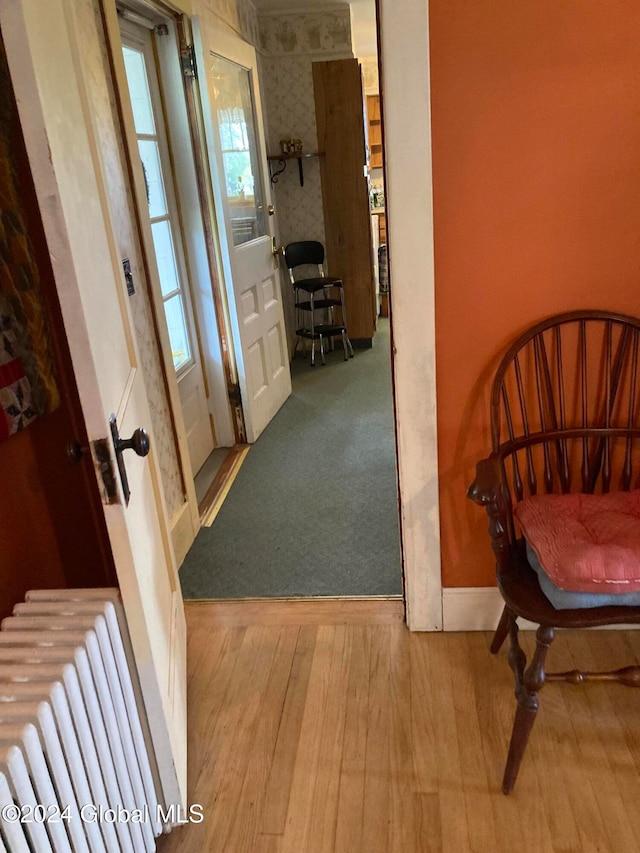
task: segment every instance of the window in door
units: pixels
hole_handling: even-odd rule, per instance
[[[212,57],[211,75],[224,174],[222,189],[229,207],[233,244],[237,246],[266,234],[256,135],[250,79],[248,70],[225,58],[216,55]]]
[[[193,352],[187,323],[184,286],[183,282],[185,277],[177,250],[179,235],[174,189],[171,185],[171,170],[164,166],[168,159],[163,150],[163,142],[155,119],[144,51],[125,45],[123,49],[127,78],[133,111],[139,153],[144,173],[150,221],[174,366],[177,372],[182,371],[193,362]]]

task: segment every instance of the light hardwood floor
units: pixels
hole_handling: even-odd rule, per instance
[[[496,658],[488,654],[489,634],[411,634],[404,628],[400,602],[316,602],[290,603],[188,603],[189,644],[189,803],[203,804],[204,823],[180,828],[158,842],[161,853],[219,851],[270,853],[450,851],[456,853],[607,851],[623,853],[640,850],[640,694],[626,687],[547,685],[541,695],[541,708],[516,788],[509,798],[500,793],[500,784],[514,706],[512,680],[504,649]],[[549,669],[608,668],[640,661],[640,632],[599,631],[558,635],[550,652]],[[525,649],[531,649],[533,635],[523,633]]]

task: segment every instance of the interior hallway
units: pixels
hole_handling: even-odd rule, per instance
[[[328,354],[326,366],[311,367],[308,358],[295,358],[292,363],[293,393],[249,452],[212,527],[201,529],[179,572],[185,599],[212,598],[339,596],[394,596],[402,593],[396,476],[395,440],[391,380],[389,320],[380,319],[372,350],[356,350],[354,358],[344,362],[341,344]]]
[[[402,623],[401,602],[314,602],[188,603],[189,803],[203,805],[204,823],[180,828],[159,842],[159,853],[202,851],[321,853],[411,853],[415,851],[556,853],[574,851],[630,853],[640,848],[640,740],[637,723],[637,693],[621,686],[549,684],[542,690],[539,715],[514,793],[507,798],[499,791],[515,703],[505,648],[494,658],[488,652],[490,635],[483,633],[410,633]],[[549,655],[555,668],[619,666],[640,655],[640,633],[632,631],[560,632]],[[534,641],[534,632],[521,632],[528,653]]]

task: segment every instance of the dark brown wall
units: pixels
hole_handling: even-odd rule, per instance
[[[22,138],[17,126],[14,137],[20,193],[24,204],[23,212],[38,261],[43,300],[53,339],[58,380],[62,403],[57,410],[35,422],[25,430],[0,443],[0,617],[7,615],[28,589],[115,584],[115,575],[97,485],[89,456],[72,466],[66,453],[66,442],[73,440],[86,441],[80,406],[41,221]]]

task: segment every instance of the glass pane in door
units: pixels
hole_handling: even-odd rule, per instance
[[[148,210],[156,260],[174,365],[178,374],[193,362],[194,352],[191,345],[185,299],[186,294],[183,285],[186,280],[184,266],[179,257],[179,246],[180,234],[175,199],[175,191],[172,187],[171,172],[167,152],[163,155],[160,132],[162,120],[153,99],[149,81],[154,79],[154,69],[147,62],[143,48],[124,45],[123,51],[140,157],[143,171]]]
[[[126,72],[134,118],[135,126],[137,134],[155,134],[155,127],[144,57],[141,51],[124,46],[123,51]]]
[[[163,297],[166,297],[180,290],[180,285],[170,225],[167,219],[152,223],[152,233],[161,287]]]
[[[158,217],[167,214],[167,205],[163,181],[158,142],[154,140],[140,139],[138,145],[143,166],[149,213],[150,218]]]
[[[237,246],[266,234],[263,205],[260,167],[254,117],[254,110],[249,71],[225,58],[214,55],[212,68],[214,84],[213,95],[222,155],[224,178],[222,182],[222,191],[230,218],[234,245]]]
[[[174,365],[176,370],[187,363],[191,357],[189,341],[182,302],[180,294],[176,294],[164,303],[170,342]]]

